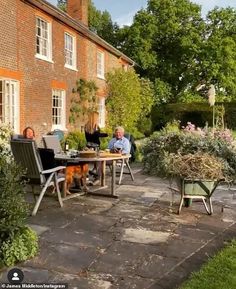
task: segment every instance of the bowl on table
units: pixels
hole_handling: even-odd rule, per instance
[[[87,150],[85,151],[80,151],[79,153],[79,157],[84,158],[93,158],[97,157],[97,152],[93,150]]]

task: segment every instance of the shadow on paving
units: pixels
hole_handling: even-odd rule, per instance
[[[135,165],[133,168],[135,175],[134,183],[127,174],[121,185],[117,187],[118,200],[99,196],[83,196],[66,201],[63,208],[59,207],[57,201],[51,197],[45,197],[36,216],[28,218],[28,224],[37,231],[40,237],[40,253],[34,258],[16,266],[24,271],[24,283],[67,283],[71,289],[133,289],[168,289],[177,288],[192,272],[197,270],[211,257],[230,240],[236,237],[235,213],[236,201],[236,190],[230,190],[222,186],[216,191],[213,200],[214,213],[211,217],[207,215],[202,203],[198,201],[193,203],[191,207],[182,209],[180,216],[176,214],[180,197],[177,193],[173,195],[168,188],[168,181],[142,174],[139,166]],[[0,282],[6,282],[8,269],[0,271]]]

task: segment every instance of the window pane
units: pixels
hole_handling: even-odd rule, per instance
[[[74,46],[75,38],[67,33],[65,33],[65,64],[67,64],[71,66],[75,66],[75,53]]]
[[[10,124],[14,130],[18,125],[17,113],[18,109],[16,104],[18,100],[17,87],[17,82],[13,80],[0,80],[0,120],[5,123],[10,123]]]
[[[53,125],[63,126],[64,125],[63,121],[64,103],[63,98],[64,100],[64,91],[62,90],[53,90],[52,99],[52,121]]]
[[[104,53],[98,52],[97,53],[97,76],[102,77],[104,77]]]
[[[50,46],[49,45],[50,34],[49,36],[49,23],[40,18],[36,18],[36,52],[41,55],[47,57],[50,55],[49,50]]]

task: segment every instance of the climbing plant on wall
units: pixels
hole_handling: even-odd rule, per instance
[[[80,79],[76,81],[76,87],[72,89],[73,96],[71,100],[70,115],[69,120],[71,124],[75,124],[77,120],[84,121],[89,113],[98,111],[98,105],[97,100],[96,93],[98,89],[94,81],[87,81],[83,79]]]

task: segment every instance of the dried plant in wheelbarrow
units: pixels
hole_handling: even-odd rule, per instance
[[[226,163],[221,159],[207,153],[198,152],[194,154],[188,154],[184,155],[171,153],[165,155],[165,169],[168,174],[174,177],[178,177],[179,190],[181,194],[181,198],[178,212],[180,212],[184,201],[186,206],[190,205],[192,199],[201,199],[203,202],[206,210],[208,214],[212,214],[213,210],[211,201],[211,197],[217,186],[219,182],[223,180],[228,181],[229,180],[227,176],[224,172],[226,171]],[[209,201],[209,208],[206,202]]]
[[[181,178],[193,179],[214,180],[219,180],[226,179],[226,176],[224,174],[225,165],[224,161],[214,156],[207,153],[198,152],[194,154],[188,154],[184,155],[178,154],[170,154],[167,156],[168,160],[166,160],[166,164],[169,166],[168,170],[171,175],[179,176]]]

